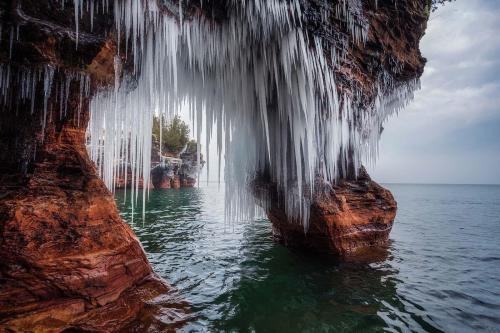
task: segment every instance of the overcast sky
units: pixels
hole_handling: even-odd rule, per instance
[[[500,0],[459,0],[441,8],[431,16],[426,34],[421,43],[421,51],[428,60],[422,80],[422,88],[416,95],[414,102],[397,117],[391,119],[386,123],[380,144],[380,157],[376,166],[370,170],[372,177],[381,182],[434,183],[493,183],[500,184]]]
[[[368,170],[374,180],[384,183],[437,183],[472,184],[500,184],[500,0],[458,0],[441,8],[432,15],[425,35],[421,42],[421,51],[428,60],[421,82],[423,88],[416,93],[415,100],[399,116],[391,118],[385,125],[380,144],[380,155],[377,164]],[[211,159],[210,180],[217,180],[217,168],[215,159]],[[212,141],[211,156],[215,158],[216,146]],[[207,179],[205,169],[200,179]],[[187,112],[182,118],[188,119]]]

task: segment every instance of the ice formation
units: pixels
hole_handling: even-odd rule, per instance
[[[51,115],[48,109],[48,102],[50,97],[54,96],[53,101],[57,106],[59,120],[67,116],[68,109],[68,98],[70,94],[70,88],[72,84],[76,84],[79,88],[79,108],[77,111],[77,122],[79,122],[83,97],[88,97],[90,93],[90,77],[83,72],[79,72],[66,70],[61,70],[57,67],[48,64],[35,68],[19,66],[14,66],[0,63],[0,105],[12,109],[17,109],[20,103],[27,103],[31,109],[31,114],[34,114],[35,103],[43,103],[43,111],[41,114],[41,123],[43,132],[49,121],[48,117]],[[43,97],[42,101],[37,101],[37,92],[41,86]],[[58,80],[53,79],[58,74]],[[16,87],[16,89],[11,89],[11,87]]]
[[[89,129],[93,159],[97,162],[107,185],[111,188],[120,164],[115,162],[123,155],[134,167],[134,178],[144,177],[144,184],[149,181],[151,124],[153,115],[160,112],[168,115],[176,111],[182,103],[187,103],[199,136],[202,125],[206,130],[207,138],[217,140],[220,155],[225,155],[226,215],[236,219],[249,218],[254,210],[253,198],[247,189],[248,185],[258,174],[267,173],[284,194],[285,210],[291,220],[301,221],[307,231],[310,196],[314,191],[315,177],[320,173],[328,182],[335,182],[351,163],[356,171],[363,161],[373,161],[376,157],[381,125],[390,115],[399,110],[411,99],[418,82],[396,84],[387,73],[378,78],[378,95],[374,104],[361,106],[356,100],[361,92],[354,87],[349,92],[337,88],[334,69],[345,55],[345,44],[366,42],[368,25],[363,18],[361,0],[343,0],[324,9],[343,21],[351,35],[333,45],[325,45],[322,39],[307,32],[302,26],[301,4],[298,0],[284,1],[277,0],[229,1],[227,18],[217,23],[202,15],[183,18],[182,0],[177,9],[154,1],[123,0],[115,2],[114,7],[117,30],[124,35],[138,77],[132,89],[126,73],[113,91],[100,92],[92,101],[92,117]]]
[[[310,201],[318,174],[331,183],[344,176],[349,164],[357,171],[363,161],[372,162],[376,159],[381,126],[387,118],[405,106],[418,86],[418,81],[397,82],[386,72],[379,75],[373,88],[378,96],[369,103],[361,102],[363,91],[354,83],[347,87],[340,87],[335,71],[345,61],[349,43],[364,44],[368,35],[368,24],[363,15],[362,0],[321,1],[322,21],[333,16],[345,25],[346,34],[331,32],[336,37],[334,43],[308,31],[304,26],[303,5],[300,0],[227,0],[225,17],[219,21],[198,12],[184,15],[183,0],[115,0],[113,6],[117,35],[125,37],[126,55],[117,55],[115,59],[115,89],[98,92],[91,100],[91,118],[88,130],[90,154],[107,186],[113,190],[114,180],[130,164],[135,185],[132,196],[139,199],[138,181],[142,176],[144,185],[149,183],[152,121],[154,115],[161,113],[168,119],[184,102],[188,105],[196,130],[198,143],[204,126],[208,140],[217,140],[219,158],[225,157],[226,215],[234,219],[250,218],[255,210],[253,195],[248,190],[249,183],[259,175],[266,174],[282,193],[286,212],[290,220],[301,222],[307,231]],[[93,14],[110,7],[107,0],[74,0],[76,31],[78,35],[79,18],[86,9]],[[122,71],[121,59],[125,56],[133,60],[133,73]],[[43,73],[44,84],[50,85],[50,70]],[[147,189],[143,189],[142,201],[146,198]],[[206,154],[209,163],[208,144]]]

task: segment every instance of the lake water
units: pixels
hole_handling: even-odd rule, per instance
[[[117,200],[124,218],[129,222],[140,239],[156,272],[176,288],[181,296],[190,303],[193,314],[192,320],[184,327],[184,331],[239,332],[500,332],[500,186],[418,185],[386,185],[400,204],[389,247],[375,262],[336,262],[290,250],[272,241],[270,223],[266,220],[232,225],[224,222],[224,194],[216,185],[203,188],[151,191],[144,222],[138,214],[132,223],[130,206],[123,203],[123,193],[117,193]]]

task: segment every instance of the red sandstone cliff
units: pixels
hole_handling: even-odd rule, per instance
[[[397,210],[397,204],[390,192],[371,180],[364,168],[356,180],[342,180],[337,184],[330,186],[323,184],[317,184],[317,192],[314,196],[310,210],[309,228],[306,233],[300,221],[290,220],[286,215],[276,187],[266,182],[258,181],[254,182],[254,194],[259,198],[274,193],[267,214],[273,226],[273,234],[276,240],[288,246],[300,248],[324,254],[333,254],[341,257],[362,254],[373,247],[386,245]]]
[[[127,224],[120,218],[112,196],[98,176],[85,148],[85,131],[89,117],[89,100],[98,84],[106,85],[113,81],[113,57],[116,51],[113,43],[106,40],[104,32],[113,25],[109,17],[96,18],[92,35],[88,26],[88,17],[84,17],[79,38],[79,46],[76,50],[74,28],[71,21],[72,9],[62,10],[58,1],[24,1],[0,2],[0,20],[3,24],[0,52],[0,63],[10,74],[2,76],[3,93],[0,114],[0,332],[51,332],[74,331],[108,332],[123,331],[172,331],[183,322],[186,306],[173,295],[167,283],[155,275],[139,242]],[[20,38],[12,38],[12,48],[6,47],[11,26],[19,25]],[[30,99],[22,99],[19,94],[29,88],[33,95]]]
[[[67,124],[59,131],[52,127],[46,133],[45,142],[34,163],[32,174],[24,179],[22,185],[2,177],[2,193],[6,194],[0,202],[1,243],[0,250],[2,261],[0,268],[0,330],[48,332],[58,332],[68,328],[108,332],[139,325],[152,328],[171,328],[182,321],[184,305],[169,295],[170,289],[166,283],[154,274],[135,235],[119,216],[114,200],[100,179],[96,176],[94,166],[90,163],[83,143],[84,130]]]

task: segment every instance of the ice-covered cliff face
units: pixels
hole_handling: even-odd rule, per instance
[[[355,173],[363,160],[375,161],[382,124],[387,118],[404,107],[417,87],[424,62],[418,50],[418,42],[425,28],[430,2],[409,0],[396,1],[356,0],[325,1],[321,0],[229,0],[223,1],[125,0],[112,2],[103,0],[74,0],[75,29],[73,38],[79,50],[89,36],[81,29],[82,17],[90,17],[90,30],[100,15],[114,14],[116,35],[121,53],[115,56],[114,65],[116,74],[114,89],[102,91],[92,98],[89,130],[91,154],[109,188],[119,171],[117,157],[125,155],[134,166],[134,178],[147,180],[150,160],[151,131],[153,114],[163,112],[172,115],[181,103],[187,102],[200,135],[202,126],[206,128],[207,139],[217,140],[220,158],[224,156],[228,215],[235,217],[250,216],[254,208],[253,199],[246,189],[248,183],[257,175],[264,174],[279,186],[285,197],[287,215],[301,220],[307,230],[310,193],[314,192],[314,179],[318,174],[331,183]]]
[[[374,162],[377,154],[377,146],[383,122],[406,105],[417,87],[423,63],[418,51],[418,35],[409,50],[374,50],[367,46],[378,38],[399,38],[389,33],[405,31],[389,28],[389,24],[401,24],[398,6],[414,24],[425,25],[425,4],[414,2],[343,0],[335,2],[325,1],[269,0],[209,2],[205,7],[195,1],[129,1],[116,2],[114,7],[117,30],[126,36],[127,49],[134,60],[134,70],[140,73],[135,88],[128,87],[126,73],[113,92],[105,92],[95,97],[92,103],[90,134],[94,141],[93,155],[98,156],[98,139],[106,135],[103,175],[109,186],[117,170],[111,165],[117,153],[125,147],[123,136],[129,135],[134,144],[128,153],[139,174],[148,169],[151,120],[155,112],[173,113],[186,101],[199,131],[205,125],[208,140],[212,138],[218,142],[219,156],[224,153],[228,216],[240,218],[251,215],[254,205],[246,189],[248,182],[258,174],[264,173],[281,188],[285,196],[287,215],[295,219],[300,218],[307,230],[310,193],[314,192],[314,178],[319,174],[330,183],[359,169],[362,161]],[[410,9],[420,14],[420,18],[410,18]],[[378,37],[371,29],[387,29]],[[408,52],[417,59],[407,60]]]

